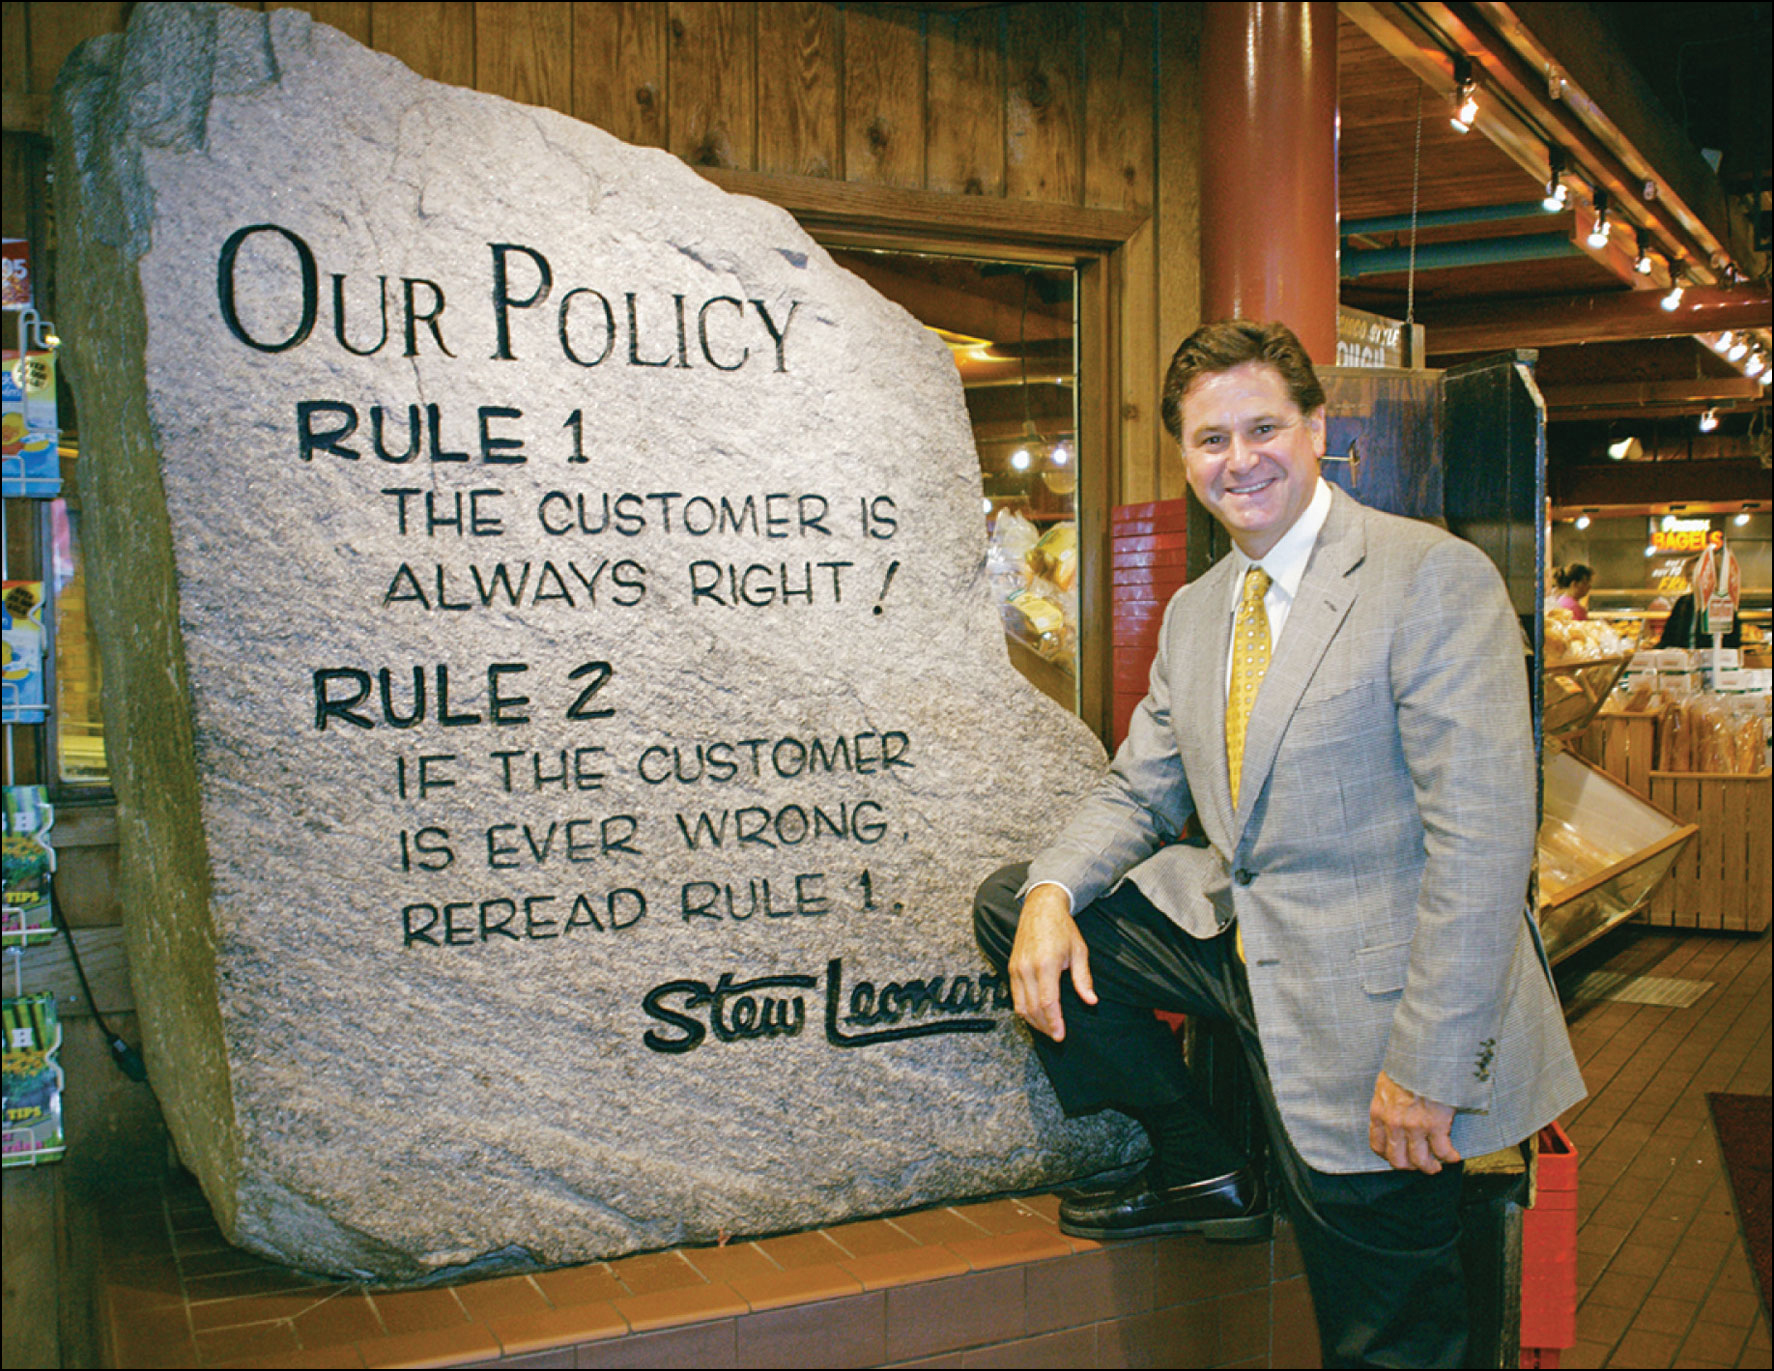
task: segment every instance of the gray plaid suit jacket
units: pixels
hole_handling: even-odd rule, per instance
[[[1166,611],[1149,687],[1104,782],[1030,868],[1028,883],[1059,881],[1082,908],[1126,878],[1190,935],[1206,938],[1238,919],[1260,1037],[1282,1119],[1297,1150],[1312,1167],[1333,1174],[1387,1169],[1368,1146],[1368,1109],[1378,1073],[1457,1110],[1451,1137],[1464,1156],[1482,1155],[1525,1138],[1585,1095],[1526,892],[1535,845],[1536,777],[1520,630],[1499,574],[1478,549],[1430,525],[1368,510],[1337,489],[1250,718],[1237,810],[1231,804],[1224,739],[1225,672],[1231,628],[1231,557],[1176,594]],[[1206,848],[1173,842],[1193,813],[1208,839]]]

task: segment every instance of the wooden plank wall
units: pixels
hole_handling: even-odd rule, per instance
[[[957,12],[929,12],[907,5],[632,0],[627,3],[428,0],[315,0],[295,6],[432,78],[563,111],[635,143],[666,148],[693,165],[1046,205],[1130,211],[1150,217],[1123,254],[1114,290],[1119,357],[1112,358],[1119,459],[1111,481],[1112,505],[1181,496],[1182,473],[1164,443],[1155,400],[1170,350],[1198,319],[1196,81],[1198,14],[1192,5],[1143,3],[991,5]],[[7,127],[40,123],[56,71],[78,41],[122,27],[128,4],[7,0],[5,8]]]

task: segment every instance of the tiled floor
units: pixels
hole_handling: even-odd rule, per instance
[[[1712,987],[1687,1010],[1604,1000],[1567,1004],[1573,1039],[1591,1094],[1563,1120],[1579,1150],[1578,1343],[1561,1358],[1561,1367],[1768,1367],[1771,1363],[1769,1328],[1741,1240],[1705,1097],[1707,1092],[1770,1093],[1770,939],[1637,930],[1612,936],[1589,955],[1560,968],[1560,982],[1569,985],[1582,970],[1595,968],[1708,982]]]
[[[1102,1247],[1057,1233],[1052,1195],[959,1206],[712,1249],[690,1249],[431,1290],[375,1293],[308,1280],[228,1248],[197,1191],[188,1187],[140,1197],[104,1224],[110,1328],[120,1366],[435,1365],[497,1359],[538,1366],[901,1363],[969,1343],[929,1341],[958,1319],[979,1323],[976,1351],[922,1364],[987,1365],[1298,1364],[1311,1337],[1309,1305],[1290,1244],[1208,1252],[1195,1238]],[[1687,1010],[1600,1000],[1567,1006],[1591,1096],[1564,1120],[1579,1149],[1579,1342],[1560,1359],[1564,1367],[1769,1366],[1769,1332],[1742,1247],[1705,1100],[1707,1090],[1767,1093],[1770,1087],[1770,939],[1636,931],[1616,935],[1560,971],[1563,984],[1595,969],[1704,981],[1711,987]],[[1132,1291],[1142,1312],[1109,1326],[1091,1312]],[[1245,1346],[1260,1328],[1271,1341]]]

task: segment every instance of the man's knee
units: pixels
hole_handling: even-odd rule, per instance
[[[1027,863],[1013,863],[997,870],[981,884],[976,893],[974,915],[976,941],[989,960],[1001,970],[1007,965],[1020,911],[1020,900],[1016,897],[1027,874]]]

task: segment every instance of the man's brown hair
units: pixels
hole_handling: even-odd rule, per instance
[[[1304,416],[1325,404],[1325,394],[1306,351],[1293,331],[1279,321],[1266,324],[1236,319],[1203,324],[1184,340],[1174,355],[1167,373],[1161,404],[1162,422],[1171,436],[1181,442],[1182,400],[1189,386],[1201,376],[1224,372],[1253,360],[1274,367],[1283,378],[1291,398]]]

